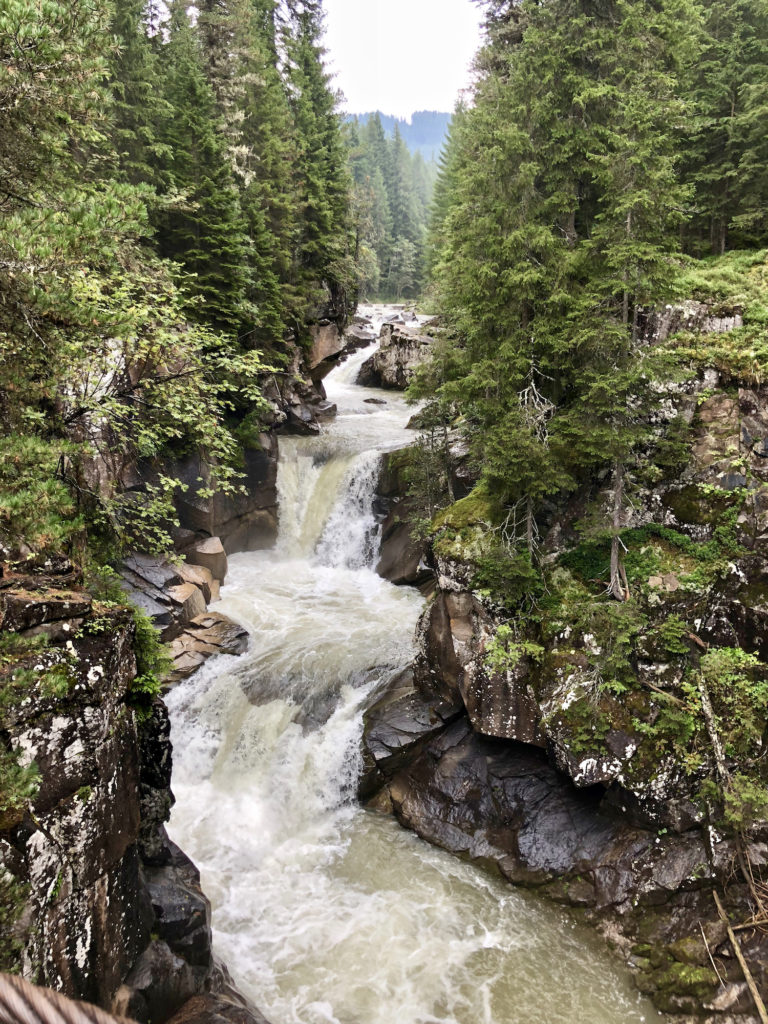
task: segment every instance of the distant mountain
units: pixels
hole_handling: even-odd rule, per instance
[[[426,161],[438,160],[447,132],[452,117],[451,113],[432,111],[417,111],[412,116],[411,122],[379,112],[368,112],[351,116],[350,120],[355,119],[363,125],[373,116],[378,113],[386,135],[390,137],[394,135],[395,125],[399,128],[401,134],[411,152],[420,152]]]

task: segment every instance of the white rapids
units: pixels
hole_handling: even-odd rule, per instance
[[[394,587],[374,574],[378,528],[371,507],[380,453],[408,443],[407,422],[413,411],[400,395],[356,387],[353,382],[370,349],[352,355],[325,382],[339,414],[319,438],[281,439],[279,481],[281,535],[275,550],[233,556],[219,609],[245,625],[251,634],[250,650],[241,658],[218,657],[168,695],[173,724],[175,805],[170,833],[201,869],[203,889],[212,901],[215,952],[226,962],[239,986],[274,1024],[633,1024],[662,1020],[638,994],[596,937],[563,913],[402,831],[391,818],[365,811],[355,801],[363,711],[375,692],[412,659],[414,629],[424,603],[417,591]]]

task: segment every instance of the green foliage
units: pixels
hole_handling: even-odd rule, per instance
[[[167,647],[160,640],[160,634],[148,616],[141,610],[133,608],[135,627],[134,651],[137,664],[137,677],[131,682],[130,703],[141,714],[147,714],[155,698],[161,694],[163,681],[174,666]]]
[[[21,883],[4,868],[0,867],[0,971],[12,974],[20,973],[20,954],[23,944],[13,931],[24,908],[29,889],[28,885]]]
[[[755,778],[743,773],[739,773],[731,777],[729,784],[722,792],[725,820],[728,826],[735,831],[744,833],[758,822],[764,822],[768,816],[768,790],[765,777]]]
[[[77,454],[78,447],[67,442],[51,443],[38,436],[16,432],[0,437],[0,540],[13,551],[25,542],[35,553],[70,551],[84,529],[82,517],[78,515],[74,496],[64,480],[66,459]]]
[[[40,779],[38,769],[34,764],[22,765],[19,761],[20,751],[0,748],[0,829],[6,830],[21,819],[25,807],[38,791]]]
[[[542,646],[531,641],[517,639],[513,628],[506,624],[500,624],[493,637],[487,644],[484,662],[486,669],[493,673],[501,673],[513,671],[523,658],[529,658],[535,662],[540,662],[545,652]]]
[[[756,760],[762,753],[763,740],[768,724],[768,669],[757,657],[739,648],[713,648],[702,657],[700,669],[715,709],[726,755],[743,764]]]
[[[691,631],[686,623],[677,615],[670,615],[658,628],[658,634],[665,650],[671,654],[684,655],[688,653],[690,648],[687,639]]]

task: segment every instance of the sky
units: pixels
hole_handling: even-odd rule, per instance
[[[460,90],[470,83],[469,65],[480,43],[481,9],[469,0],[325,0],[327,65],[334,78],[334,86],[343,92],[346,99],[341,108],[350,114],[377,110],[407,119],[416,110],[453,111]]]

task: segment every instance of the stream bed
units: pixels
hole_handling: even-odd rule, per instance
[[[274,550],[232,556],[219,610],[247,626],[252,640],[245,656],[215,658],[167,696],[173,723],[175,805],[169,833],[200,867],[203,888],[213,904],[214,950],[227,964],[237,984],[274,1024],[633,1024],[664,1019],[635,991],[627,971],[611,956],[597,936],[557,908],[429,845],[399,828],[394,819],[362,809],[355,801],[364,710],[388,681],[412,661],[414,630],[424,602],[417,590],[395,587],[374,574],[378,527],[372,509],[380,456],[414,439],[406,425],[413,411],[399,394],[356,387],[354,380],[370,349],[352,355],[325,382],[339,413],[319,437],[281,439],[278,481],[282,533]]]

